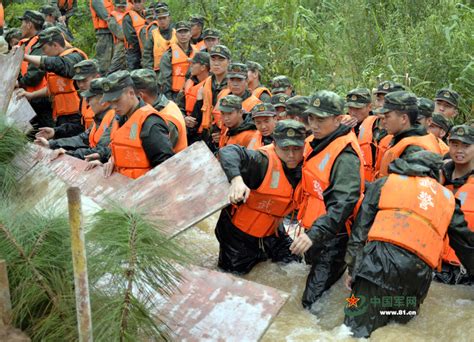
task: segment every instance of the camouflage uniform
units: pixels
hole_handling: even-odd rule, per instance
[[[113,38],[112,34],[108,28],[104,29],[98,29],[95,31],[96,39],[96,54],[95,56],[99,63],[100,68],[100,72],[102,75],[106,75],[110,67],[113,54],[114,45]],[[109,22],[109,14],[106,9],[104,5],[103,0],[92,0],[91,5],[94,9],[98,17],[105,21]]]
[[[45,17],[49,15],[53,16],[55,18],[55,22],[50,25],[52,25],[60,29],[64,34],[65,39],[69,42],[73,42],[74,38],[72,34],[66,25],[62,23],[57,20],[61,15],[61,13],[57,7],[49,5],[44,5],[38,10],[45,15]],[[46,26],[47,22],[45,22]]]
[[[271,91],[273,95],[285,92],[289,87],[293,88],[293,87],[288,77],[283,75],[279,75],[279,76],[274,77],[271,82]],[[292,89],[291,95],[290,97],[295,95],[295,93],[294,89]]]
[[[113,50],[113,54],[110,66],[108,72],[110,74],[116,71],[122,70],[126,70],[126,62],[124,40],[124,35],[122,25],[119,24],[114,16],[110,16],[108,23],[108,27],[112,34],[115,39]],[[127,7],[127,0],[114,0],[115,7],[120,6]]]
[[[263,66],[260,64],[256,62],[252,61],[247,61],[246,64],[249,70],[253,72],[257,72],[258,70],[259,76],[259,82],[263,71]],[[271,99],[271,94],[267,93],[269,92],[263,91],[259,98],[262,102],[266,103],[270,103]],[[257,88],[258,88],[263,86],[260,82]]]

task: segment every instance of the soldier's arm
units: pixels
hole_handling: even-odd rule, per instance
[[[45,75],[45,71],[41,70],[39,67],[32,63],[29,63],[27,71],[25,75],[23,76],[20,74],[18,79],[19,85],[23,87],[30,86],[35,86],[39,84]],[[38,56],[42,55],[42,51],[38,48],[33,48],[30,54],[32,56]]]
[[[408,145],[400,156],[399,158],[404,158],[409,155],[416,152],[424,150],[423,149],[423,148],[419,146],[413,145]]]
[[[130,15],[125,15],[122,24],[122,29],[126,40],[128,45],[126,49],[126,54],[127,66],[129,70],[134,70],[140,68],[141,53],[139,45],[137,36],[132,24],[132,19],[131,21]]]
[[[458,200],[456,201],[456,205],[454,213],[447,232],[449,237],[449,241],[450,245],[454,250],[457,256],[470,275],[474,275],[474,232],[469,229],[465,220],[464,215],[460,208]]]
[[[151,28],[148,35],[148,39],[145,39],[144,44],[143,42],[144,47],[142,59],[141,63],[143,68],[154,70],[154,65],[153,52],[154,42],[152,34],[152,30]]]
[[[90,129],[78,135],[71,137],[52,140],[49,141],[49,145],[51,149],[55,149],[62,148],[66,150],[74,150],[80,148],[87,148],[89,145],[89,137]]]
[[[172,99],[171,82],[172,84],[172,66],[171,62],[172,58],[171,50],[168,50],[162,57],[160,63],[160,71],[158,81],[161,87],[162,92],[168,99]]]
[[[46,56],[41,57],[40,68],[46,71],[52,72],[60,76],[68,78],[72,78],[75,73],[74,69],[74,65],[85,59],[81,54],[75,52],[69,54],[65,56],[49,57],[44,57]]]
[[[124,38],[122,27],[117,21],[115,17],[111,16],[108,20],[108,27],[111,32],[120,40],[123,40]]]
[[[352,148],[348,147],[336,158],[331,173],[329,186],[323,194],[324,201],[326,208],[326,214],[319,217],[313,224],[307,234],[314,243],[321,244],[325,241],[346,230],[345,225],[346,220],[350,217],[360,196],[360,191],[361,179],[359,173],[354,171],[359,169],[360,161]]]
[[[219,150],[219,160],[224,171],[230,183],[236,176],[241,176],[245,184],[251,189],[257,189],[264,180],[268,166],[268,157],[260,152],[252,150],[248,150],[244,147],[237,145],[228,145]]]
[[[106,9],[104,4],[103,0],[92,0],[91,4],[96,13],[101,19],[106,20],[109,16],[109,14]]]
[[[150,115],[144,122],[140,136],[144,151],[152,167],[154,167],[160,164],[174,155],[174,154],[169,136],[169,130],[165,121],[160,117],[156,115]]]
[[[171,143],[173,147],[177,145],[176,144],[178,140],[179,135],[178,130],[175,124],[170,121],[168,124],[168,128],[170,133],[169,136]]]

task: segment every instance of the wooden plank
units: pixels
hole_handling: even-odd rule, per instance
[[[170,236],[174,236],[216,212],[229,204],[228,198],[229,184],[220,164],[208,148],[203,142],[197,142],[178,154],[169,159],[132,183],[121,191],[116,198],[120,203],[129,207],[136,207],[146,213],[148,218],[165,221],[168,229],[164,232]]]
[[[10,122],[24,132],[27,133],[33,129],[32,125],[30,124],[30,120],[36,116],[36,113],[28,101],[24,98],[17,98],[17,91],[14,91],[9,104],[7,112],[7,122]]]
[[[179,292],[174,294],[168,301],[158,301],[157,312],[163,312],[164,316],[159,316],[167,325],[174,334],[173,338],[178,341],[257,341],[262,337],[274,318],[288,299],[289,295],[276,289],[239,278],[232,275],[193,266],[188,270],[181,271],[184,279],[179,285]]]
[[[0,54],[0,64],[1,68],[0,77],[0,115],[6,114],[8,107],[15,85],[18,75],[20,71],[21,63],[23,59],[24,52],[23,48],[15,49],[15,52],[11,51],[10,53],[6,55]]]

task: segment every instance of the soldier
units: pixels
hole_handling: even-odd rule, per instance
[[[387,133],[393,135],[393,138],[388,149],[383,156],[381,162],[378,177],[383,177],[388,175],[388,166],[393,160],[423,149],[439,154],[441,153],[438,142],[434,136],[427,133],[426,129],[417,123],[418,113],[417,97],[412,93],[405,91],[396,91],[386,95],[384,101],[384,106],[376,111],[384,115],[384,122]]]
[[[113,1],[111,0],[90,0],[90,9],[96,37],[96,57],[99,62],[100,71],[102,75],[106,75],[110,67],[113,54],[113,49],[114,45],[113,38],[108,26],[110,15],[114,8]]]
[[[451,190],[459,201],[469,229],[474,232],[474,148],[474,128],[467,125],[461,125],[453,127],[449,139],[449,155],[452,159],[443,164],[442,171],[444,178],[444,186]],[[442,257],[443,261],[442,268],[440,272],[435,271],[434,280],[448,284],[462,284],[467,285],[474,284],[474,275],[469,276],[453,249],[449,245],[449,241],[446,241]]]
[[[73,42],[74,38],[72,34],[66,25],[58,20],[58,19],[61,15],[61,14],[57,7],[49,5],[43,5],[39,10],[39,12],[43,13],[45,17],[45,22],[57,27],[64,33],[65,37],[65,39],[69,42]]]
[[[107,74],[110,74],[116,71],[126,69],[125,47],[123,29],[122,30],[123,19],[126,13],[126,10],[128,5],[127,0],[114,0],[114,9],[111,13],[108,23],[109,30],[112,34],[114,43],[112,60]]]
[[[266,145],[270,145],[274,140],[272,135],[275,129],[277,122],[276,117],[276,113],[275,109],[272,104],[266,103],[262,103],[257,105],[252,109],[251,116],[255,125],[257,129],[256,137],[256,141],[254,147],[256,149]]]
[[[307,137],[313,134],[308,120],[309,115],[306,111],[309,105],[309,97],[297,95],[293,97],[288,99],[285,104],[285,113],[290,117],[294,117],[294,120],[301,122],[305,125],[306,133]]]
[[[268,89],[261,84],[261,75],[263,71],[263,66],[256,62],[249,61],[245,64],[247,64],[248,70],[248,87],[252,94],[258,98],[265,103],[270,103],[271,97],[272,95],[269,89]]]
[[[254,149],[256,142],[256,128],[250,117],[246,115],[245,118],[242,108],[242,98],[235,95],[227,95],[220,100],[218,109],[222,114],[222,120],[224,128],[222,130],[219,141],[219,148],[221,148],[228,145],[235,144],[245,147],[249,149]]]
[[[205,47],[202,51],[206,52],[210,52],[212,48],[213,47],[220,44],[220,32],[217,30],[208,28],[204,30],[203,35],[202,34]]]
[[[429,99],[421,97],[422,98],[418,98],[418,108],[419,112],[418,117],[418,123],[420,124],[428,130],[429,126],[430,126],[432,121],[432,117],[435,105],[433,101]]]
[[[459,93],[451,89],[445,88],[441,88],[437,93],[435,99],[435,105],[434,112],[440,113],[448,119],[453,119],[458,113],[458,108],[460,97]]]
[[[439,113],[433,113],[432,118],[430,125],[427,129],[429,133],[433,134],[436,138],[439,144],[440,149],[442,154],[444,155],[448,152],[449,148],[443,140],[447,138],[450,131],[452,125],[450,121],[446,117]]]
[[[306,253],[305,259],[311,266],[302,300],[303,307],[309,309],[321,296],[328,289],[341,277],[346,268],[344,258],[351,220],[357,204],[361,201],[364,188],[363,161],[357,139],[350,127],[340,124],[344,113],[344,99],[332,92],[323,90],[317,92],[311,96],[307,110],[309,123],[313,132],[312,140],[307,139],[302,170],[302,195],[299,202],[299,210],[297,218],[306,231],[300,233],[293,243],[290,248],[294,254],[299,255]]]
[[[192,16],[189,20],[189,21],[191,25],[191,44],[193,44],[198,51],[205,50],[206,46],[204,42],[202,34],[204,23],[204,17],[200,16]]]
[[[286,263],[300,260],[297,256],[291,255],[289,248],[292,240],[287,235],[282,225],[282,219],[296,209],[294,198],[301,181],[301,162],[303,158],[304,134],[304,126],[298,122],[288,120],[277,123],[274,135],[275,142],[257,151],[251,151],[237,145],[232,145],[225,147],[219,151],[219,158],[223,169],[231,183],[229,199],[237,207],[229,206],[223,209],[217,222],[215,231],[219,244],[219,256],[218,267],[223,271],[246,275],[258,263],[269,258],[274,262],[282,262]],[[274,181],[277,176],[278,182]]]
[[[155,11],[157,18],[157,22],[156,20],[157,27],[152,27],[148,29],[147,37],[144,44],[143,59],[142,64],[143,68],[154,69],[157,73],[160,69],[160,64],[163,54],[170,48],[171,44],[177,44],[178,40],[176,35],[176,31],[171,24],[171,16],[168,7],[162,5],[156,8]]]
[[[35,56],[40,56],[44,54],[38,42],[38,35],[41,31],[44,23],[44,15],[37,11],[26,10],[23,16],[19,18],[21,21],[21,28],[22,38],[17,45],[25,47],[25,54]],[[21,65],[20,73],[18,77],[18,86],[26,90],[27,92],[32,93],[38,90],[46,88],[47,84],[46,79],[46,73],[37,66],[24,60]],[[55,125],[52,116],[51,102],[48,97],[39,97],[35,99],[31,99],[30,103],[37,114],[37,115],[31,122],[35,128],[40,127],[51,127]]]
[[[147,69],[140,69],[132,71],[131,76],[134,84],[134,88],[137,95],[159,112],[160,116],[167,121],[170,134],[170,139],[174,152],[177,153],[185,149],[188,145],[187,140],[186,127],[183,116],[178,106],[174,102],[169,100],[160,92],[156,79],[156,75],[154,71]]]
[[[19,43],[22,38],[22,34],[21,30],[16,28],[13,28],[6,31],[5,35],[5,39],[7,42],[10,50]]]
[[[74,15],[74,13],[77,8],[77,0],[52,0],[51,3],[52,5],[56,5],[60,12],[61,16],[58,18],[60,22],[64,23],[67,27],[70,18]]]
[[[141,66],[142,52],[144,48],[144,43],[140,34],[142,28],[146,25],[146,21],[144,17],[145,0],[134,0],[132,4],[132,9],[126,12],[123,18],[122,27],[126,52],[126,61],[128,70],[132,70],[139,69]]]
[[[274,95],[278,94],[283,93],[290,97],[294,96],[295,94],[293,87],[288,77],[283,75],[279,75],[279,76],[274,77],[271,82],[271,93]]]
[[[169,50],[164,53],[160,63],[159,84],[160,84],[162,93],[168,98],[174,101],[180,92],[184,94],[185,77],[191,64],[189,59],[192,59],[197,51],[190,43],[191,37],[191,26],[189,22],[180,21],[175,25],[177,41],[177,44],[172,43]]]
[[[384,104],[384,99],[387,94],[396,91],[406,90],[404,86],[398,83],[391,81],[384,81],[380,83],[379,83],[376,90],[374,91],[375,99],[375,109],[382,108]]]
[[[352,296],[346,299],[349,304],[345,310],[345,324],[350,327],[355,337],[369,337],[373,331],[387,324],[392,320],[398,323],[406,323],[414,317],[408,311],[418,312],[420,306],[427,294],[432,278],[432,272],[439,264],[445,236],[449,235],[450,243],[471,275],[474,271],[474,260],[472,252],[474,245],[474,233],[467,228],[463,215],[451,192],[439,184],[439,170],[443,164],[440,156],[434,153],[422,150],[395,160],[389,165],[389,175],[374,182],[366,193],[352,230],[346,256],[349,269],[349,276],[345,282],[352,290]],[[406,315],[384,315],[382,310],[406,311]],[[382,298],[391,298],[382,304]],[[363,298],[364,302],[356,303]]]
[[[247,85],[248,70],[246,64],[238,63],[230,63],[227,74],[228,84],[228,89],[221,92],[219,95],[220,98],[229,94],[239,96],[242,100],[242,107],[246,112],[250,112],[256,104],[263,102],[251,93]]]
[[[108,76],[102,83],[104,95],[101,102],[110,102],[111,106],[119,117],[117,129],[111,135],[111,146],[112,156],[104,166],[104,176],[108,177],[115,171],[134,179],[141,176],[174,155],[170,139],[168,126],[165,119],[152,106],[147,104],[136,95],[133,82],[128,71],[118,71]]]
[[[31,92],[26,91],[19,93],[19,96],[24,96],[29,100],[37,98],[51,96],[53,105],[53,117],[56,122],[56,126],[60,126],[65,123],[76,124],[77,130],[72,130],[67,134],[75,135],[79,133],[83,130],[81,123],[82,118],[79,111],[80,100],[75,87],[73,79],[75,72],[74,65],[88,57],[81,49],[73,48],[66,48],[66,42],[60,30],[54,26],[43,31],[39,34],[38,45],[42,47],[45,56],[24,55],[24,60],[39,67],[46,72],[47,87]]]
[[[277,120],[292,119],[294,119],[294,117],[288,116],[287,118],[286,107],[286,102],[290,97],[287,95],[283,93],[277,93],[279,94],[274,94],[271,98],[270,102],[274,107],[276,111],[277,115]]]

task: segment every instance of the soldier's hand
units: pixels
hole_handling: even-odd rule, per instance
[[[66,152],[66,150],[62,148],[60,148],[52,151],[54,152],[51,155],[50,160],[52,161],[56,159],[60,156],[65,154]]]
[[[344,116],[344,117],[341,121],[341,123],[352,128],[354,128],[357,124],[357,119],[353,117]]]
[[[44,138],[48,140],[53,138],[55,133],[53,128],[49,127],[40,127],[38,133],[37,132],[35,136],[37,138]]]
[[[92,169],[98,166],[102,166],[103,164],[98,160],[91,160],[93,161],[89,161],[86,166],[84,170],[85,171],[91,170]]]
[[[184,118],[186,126],[186,127],[190,128],[194,128],[197,124],[197,119],[191,116],[185,116]]]
[[[290,247],[290,250],[293,254],[298,255],[302,255],[310,249],[313,244],[312,240],[303,232],[294,240]]]
[[[245,203],[248,198],[250,193],[250,189],[246,186],[241,176],[237,176],[232,179],[230,188],[229,193],[229,199],[231,203],[236,204],[240,202],[244,202]]]
[[[213,143],[218,144],[220,139],[220,132],[215,132],[211,134],[212,139]]]
[[[114,163],[113,158],[110,158],[108,162],[103,165],[103,174],[105,178],[107,178],[111,176],[114,170]]]
[[[42,137],[41,137],[34,139],[34,143],[40,146],[44,147],[49,148],[49,141],[46,139]]]
[[[348,274],[347,274],[344,280],[344,284],[347,290],[352,291],[352,277]]]
[[[20,99],[24,97],[26,97],[26,95],[27,91],[25,89],[21,88],[17,90],[16,95],[17,98]]]
[[[87,155],[84,157],[86,161],[90,162],[91,161],[100,159],[100,157],[99,153],[93,153],[88,155]]]

